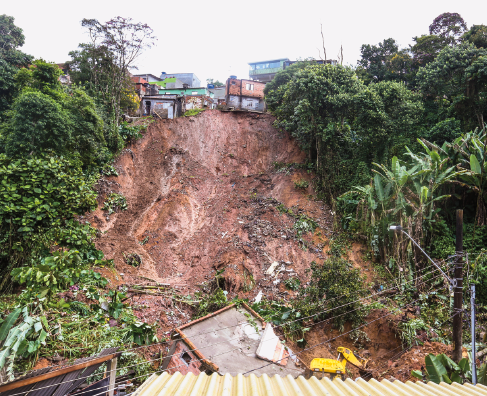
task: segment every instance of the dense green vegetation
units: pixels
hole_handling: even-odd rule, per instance
[[[265,88],[267,105],[276,118],[275,125],[295,137],[308,155],[308,163],[316,172],[315,186],[324,199],[337,209],[339,228],[351,238],[367,242],[370,257],[383,269],[410,298],[425,288],[441,284],[443,280],[427,275],[419,282],[415,279],[431,267],[423,253],[404,236],[391,233],[389,226],[398,224],[443,265],[451,264],[454,251],[455,209],[464,209],[465,248],[470,258],[464,282],[487,285],[485,252],[487,219],[486,171],[487,59],[484,25],[474,25],[469,29],[459,14],[445,13],[437,17],[429,27],[429,33],[414,38],[415,44],[402,50],[393,38],[389,38],[376,45],[364,44],[361,49],[362,56],[356,67],[321,65],[309,60],[296,63],[278,74]],[[419,318],[414,329],[403,326],[404,341],[413,339],[406,333],[414,334],[426,325],[433,325],[435,315]],[[448,310],[449,297],[443,296],[428,307],[432,311],[439,307]],[[481,292],[476,295],[480,312],[487,310],[487,295]],[[407,293],[409,282],[416,285]]]
[[[126,301],[126,289],[108,289],[108,282],[96,269],[113,267],[111,260],[104,260],[103,253],[94,247],[97,230],[79,218],[97,206],[97,196],[93,188],[100,175],[118,175],[110,163],[125,145],[141,137],[144,127],[119,123],[120,114],[135,104],[133,87],[125,83],[129,78],[128,70],[134,59],[121,61],[118,55],[123,48],[96,41],[81,48],[104,54],[103,67],[98,67],[96,58],[77,59],[79,53],[73,53],[72,83],[64,86],[59,79],[63,72],[58,66],[22,53],[19,49],[24,44],[24,36],[12,17],[0,15],[0,293],[0,369],[7,367],[7,375],[30,368],[41,357],[52,357],[55,353],[68,360],[94,354],[106,347],[119,346],[123,349],[156,341],[155,328],[139,321]],[[123,46],[135,56],[146,46],[139,38],[147,37],[149,28],[118,17],[109,27],[92,20],[83,24],[97,30],[98,38],[117,32],[124,34],[137,30],[131,41],[124,38]],[[108,197],[104,207],[109,213],[127,208],[125,198],[117,193]],[[126,352],[122,357],[122,368],[144,360],[131,352]],[[151,369],[150,364],[138,366],[136,370],[140,376]]]

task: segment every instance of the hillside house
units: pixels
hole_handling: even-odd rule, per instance
[[[183,114],[185,107],[185,98],[178,95],[150,95],[142,98],[140,107],[138,111],[138,116],[152,115],[157,118],[163,119],[167,118],[171,119],[179,117]]]
[[[208,88],[208,92],[213,93],[213,101],[216,107],[217,104],[218,105],[222,106],[226,104],[226,86],[222,86],[220,87]]]
[[[138,97],[141,98],[147,95],[158,95],[158,88],[148,83],[144,78],[134,76],[130,78],[135,85],[135,89],[136,93],[140,96]]]
[[[226,83],[226,103],[225,110],[230,111],[245,111],[264,112],[266,108],[264,98],[264,93],[265,83],[252,80],[241,79],[237,79],[236,76],[231,76]]]
[[[186,84],[191,88],[196,87],[200,87],[201,86],[201,82],[199,78],[193,73],[176,73],[170,74],[163,72],[161,74],[160,80],[164,80],[168,78],[175,78],[179,80],[184,84]]]
[[[262,82],[267,82],[271,81],[274,77],[276,73],[284,69],[284,62],[289,61],[289,58],[281,58],[279,59],[249,63],[250,68],[249,73],[249,79]]]
[[[153,83],[162,81],[163,79],[160,78],[152,74],[135,74],[134,77],[140,77],[147,81],[149,83]]]

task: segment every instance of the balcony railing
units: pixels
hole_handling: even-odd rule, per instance
[[[276,73],[281,70],[283,70],[282,66],[277,68],[267,68],[254,70],[250,70],[249,73],[250,76],[257,75],[269,74]]]

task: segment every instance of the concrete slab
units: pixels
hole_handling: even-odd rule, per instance
[[[210,360],[218,366],[220,374],[236,375],[254,369],[252,373],[259,376],[265,373],[270,376],[276,374],[282,376],[290,375],[295,377],[303,373],[303,369],[297,366],[292,359],[288,359],[287,364],[283,366],[276,364],[271,364],[257,357],[256,353],[263,335],[263,322],[242,306],[232,308],[219,313],[195,324],[184,327],[183,332],[205,357]]]

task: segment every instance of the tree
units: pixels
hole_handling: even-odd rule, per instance
[[[464,43],[453,47],[447,46],[440,53],[435,60],[419,71],[417,77],[419,86],[425,95],[431,97],[437,102],[440,109],[445,108],[449,114],[457,116],[462,122],[462,130],[472,129],[476,126],[484,127],[484,118],[487,113],[487,49],[477,48],[472,43]]]
[[[370,178],[369,168],[372,161],[380,161],[389,157],[393,146],[402,147],[417,136],[423,110],[421,96],[408,90],[403,82],[381,82],[367,86],[360,80],[352,69],[340,66],[324,65],[302,65],[287,74],[279,74],[280,82],[289,81],[268,92],[266,99],[277,118],[276,124],[293,135],[308,153],[309,161],[314,163],[322,186],[328,198],[334,197],[356,184],[366,183]]]
[[[312,60],[306,60],[304,61],[299,61],[284,69],[276,73],[275,77],[271,81],[266,84],[264,89],[265,99],[269,109],[272,111],[276,110],[279,105],[281,105],[285,90],[285,86],[293,77],[296,73],[303,69],[317,63]]]
[[[14,25],[14,17],[8,16],[4,14],[0,16],[0,51],[5,52],[14,50],[19,47],[23,46],[25,39],[22,29]]]
[[[453,45],[459,43],[461,37],[467,30],[467,26],[465,22],[461,16],[457,13],[443,13],[434,19],[433,23],[429,27],[430,35],[435,35],[445,40],[446,44]]]
[[[109,155],[103,133],[103,122],[96,109],[94,102],[82,89],[74,87],[64,88],[58,80],[61,70],[54,64],[50,64],[37,59],[32,67],[20,70],[16,76],[16,81],[22,92],[15,100],[9,113],[9,118],[2,126],[0,138],[0,152],[4,151],[8,156],[16,158],[39,154],[46,151],[53,151],[60,155],[64,155],[75,161],[86,168],[101,165]]]
[[[211,77],[210,79],[207,79],[207,84],[212,84],[216,87],[221,87],[225,85],[226,84],[222,83],[218,80],[214,81]]]
[[[462,40],[472,43],[478,48],[487,48],[487,25],[474,25],[462,36]]]
[[[82,19],[82,26],[88,29],[91,40],[89,44],[80,45],[82,58],[78,63],[79,65],[84,62],[83,68],[76,70],[79,74],[83,74],[95,92],[100,92],[107,106],[108,113],[114,121],[117,126],[121,116],[121,103],[130,71],[135,67],[134,62],[146,48],[150,48],[154,43],[156,39],[151,28],[146,24],[132,22],[131,18],[116,17],[103,24],[95,19]],[[72,65],[77,63],[71,62]]]
[[[420,66],[424,66],[433,61],[441,50],[447,45],[445,39],[436,35],[423,35],[419,37],[414,37],[415,44],[411,47],[411,51],[414,59]]]
[[[0,16],[0,121],[4,118],[4,113],[9,107],[13,101],[14,97],[18,91],[14,78],[19,68],[28,66],[32,59],[30,55],[25,54],[16,48],[23,46],[25,40],[21,28],[14,25],[14,18],[4,14]]]
[[[17,158],[40,153],[47,150],[52,150],[58,153],[66,152],[72,140],[69,116],[68,112],[55,100],[51,97],[39,91],[27,91],[18,97],[14,103],[9,120],[5,125],[2,133],[5,137],[5,152],[8,156]]]
[[[391,79],[390,72],[388,71],[387,64],[399,50],[398,45],[394,39],[390,38],[385,40],[377,45],[364,44],[361,48],[361,60],[358,61],[358,65],[364,70],[365,70],[367,75],[366,82],[376,82]]]

